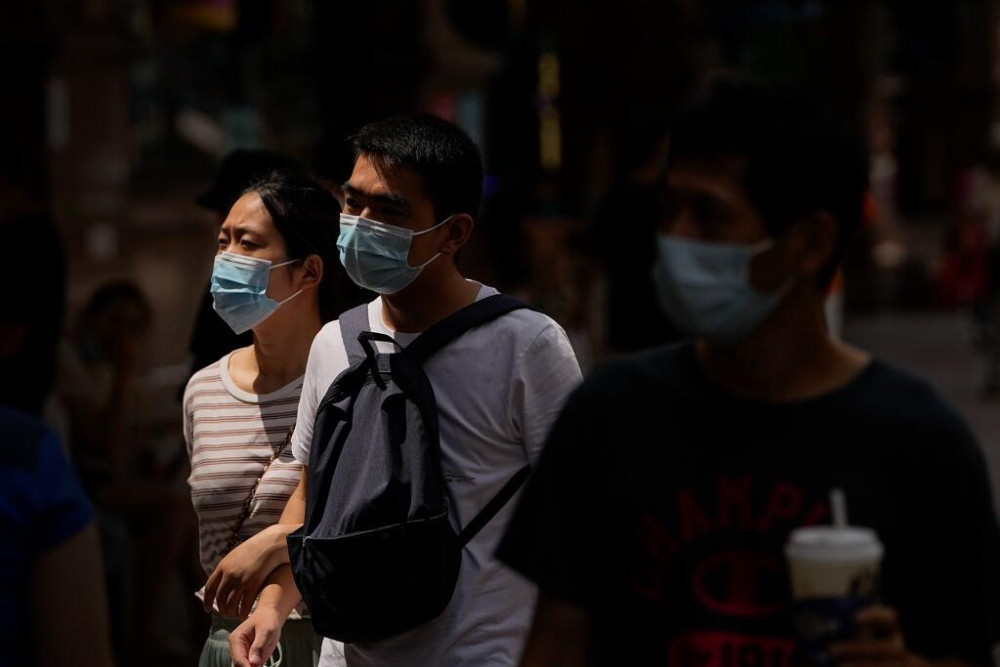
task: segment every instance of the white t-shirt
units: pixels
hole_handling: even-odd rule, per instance
[[[467,333],[438,352],[424,366],[438,402],[442,466],[457,519],[456,530],[466,525],[522,466],[538,462],[545,439],[569,394],[581,380],[581,372],[565,332],[553,319],[533,311],[520,309]],[[409,667],[506,667],[518,664],[527,635],[536,597],[535,587],[494,559],[494,552],[517,500],[516,496],[465,546],[460,576],[450,603],[441,616],[409,632],[385,641],[344,646],[348,665],[405,665]],[[324,326],[311,347],[292,445],[295,458],[308,465],[315,411],[333,380],[349,365],[338,321]],[[391,336],[404,347],[418,336],[391,331],[383,320],[381,297],[367,306],[371,330]],[[494,288],[483,286],[477,300],[498,293]]]

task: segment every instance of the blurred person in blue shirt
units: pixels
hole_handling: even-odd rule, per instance
[[[107,606],[102,570],[99,539],[90,505],[54,431],[28,412],[40,413],[51,387],[64,288],[64,274],[57,234],[47,219],[37,217],[2,222],[3,237],[17,250],[0,267],[0,277],[8,286],[41,273],[32,290],[13,290],[0,314],[0,365],[3,388],[0,392],[0,643],[0,665],[112,665]],[[38,253],[50,258],[48,270],[38,272]]]

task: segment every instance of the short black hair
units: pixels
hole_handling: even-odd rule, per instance
[[[410,168],[420,177],[425,193],[432,202],[436,218],[440,221],[452,215],[463,213],[473,216],[478,214],[482,198],[483,164],[480,152],[468,134],[458,126],[431,114],[413,113],[393,117],[364,126],[351,140],[355,158],[365,155],[381,175],[398,165]]]
[[[335,196],[317,181],[302,172],[293,169],[273,171],[247,189],[260,197],[275,227],[285,241],[289,259],[302,260],[315,253],[323,261],[324,275],[318,289],[319,307],[322,321],[327,322],[336,318],[341,311],[362,301],[365,297],[344,279],[344,273],[339,260],[338,239],[340,206]]]
[[[764,225],[772,236],[779,236],[797,220],[820,211],[829,212],[837,221],[838,235],[836,250],[829,264],[821,270],[818,279],[824,288],[832,279],[863,216],[863,203],[868,184],[868,159],[861,143],[812,98],[791,87],[729,76],[716,79],[677,119],[672,129],[667,168],[682,159],[707,160],[733,158],[744,160],[742,185],[749,200],[761,216]]]

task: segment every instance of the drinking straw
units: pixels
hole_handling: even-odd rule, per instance
[[[845,494],[842,489],[838,488],[833,488],[830,493],[830,499],[834,526],[838,529],[846,529],[848,525],[848,521]]]

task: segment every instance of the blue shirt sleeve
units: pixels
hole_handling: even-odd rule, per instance
[[[32,546],[35,553],[45,552],[75,535],[93,519],[93,510],[76,475],[62,449],[57,436],[52,431],[46,431],[39,444],[39,454],[35,471],[36,500],[33,542]]]

